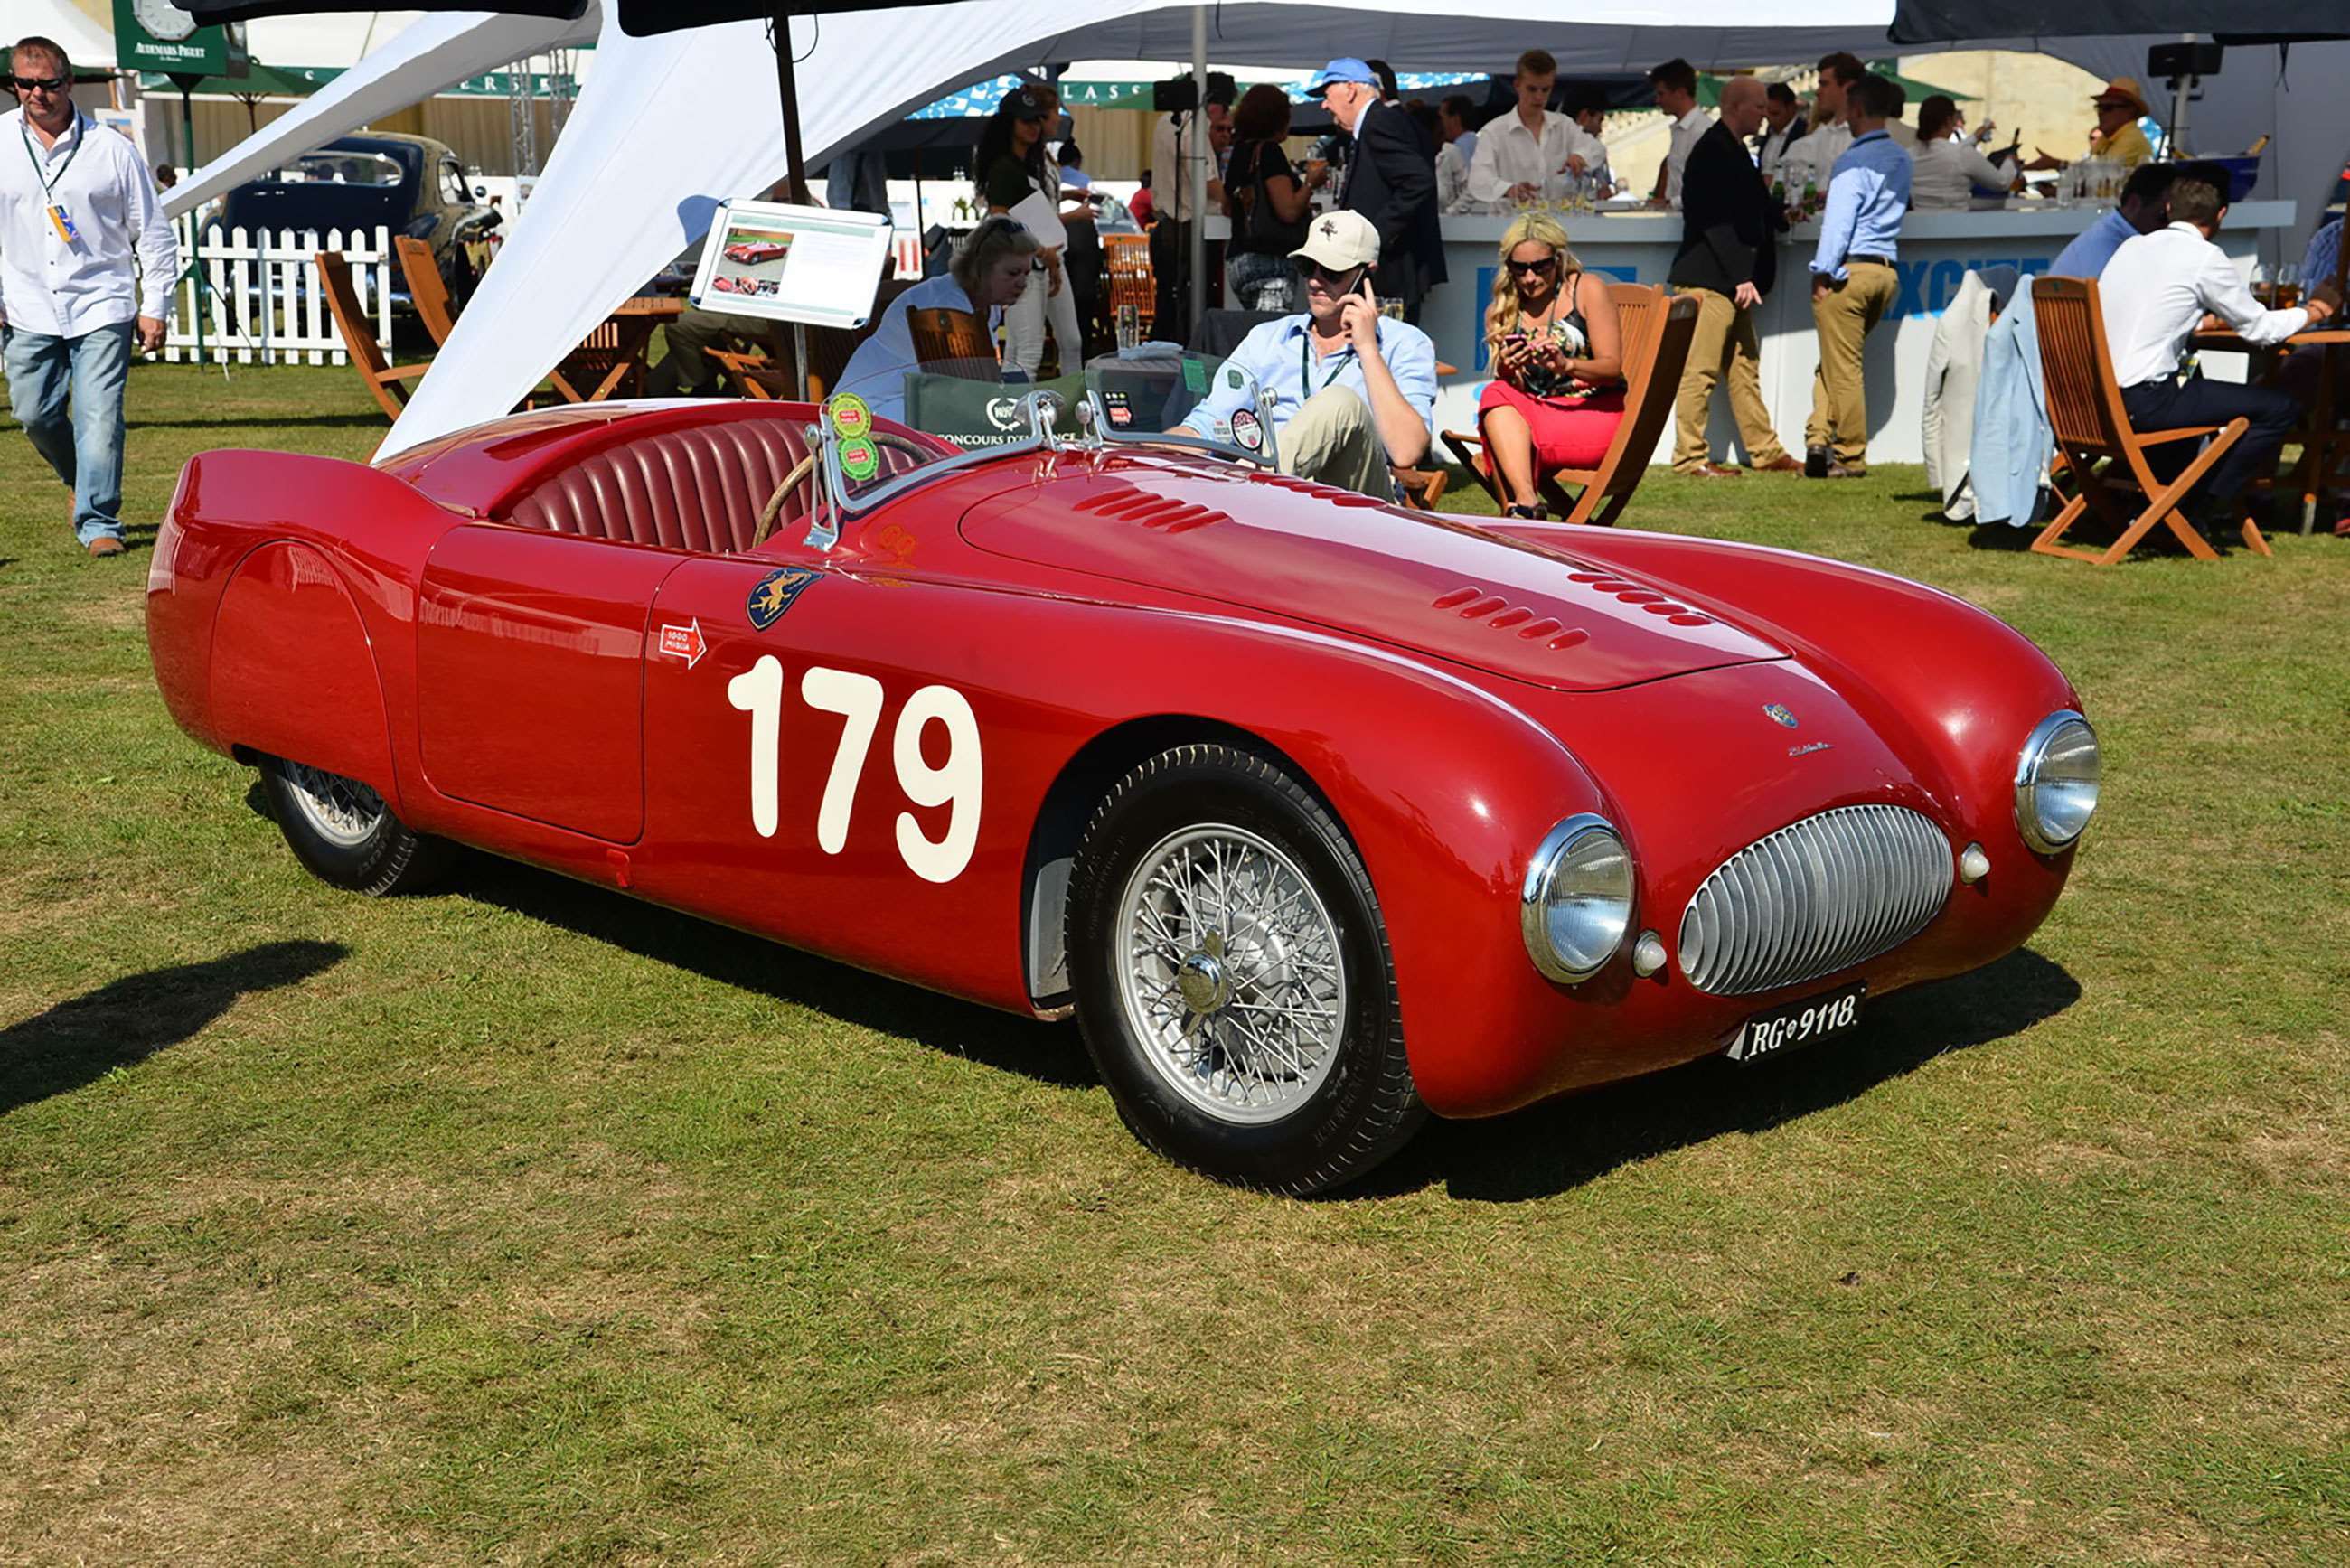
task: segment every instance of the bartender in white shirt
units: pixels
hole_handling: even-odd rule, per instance
[[[1615,184],[1607,148],[1603,139],[1606,120],[1611,106],[1605,90],[1594,84],[1580,84],[1567,89],[1561,108],[1572,123],[1575,134],[1568,161],[1569,171],[1594,178],[1603,195],[1612,192]]]
[[[2097,280],[2104,325],[2125,410],[2138,431],[2225,424],[2241,415],[2251,427],[2214,464],[2184,509],[2207,534],[2233,530],[2241,494],[2253,478],[2272,470],[2278,452],[2300,421],[2301,407],[2289,393],[2273,388],[2217,381],[2198,375],[2178,379],[2182,350],[2209,312],[2233,328],[2251,346],[2278,342],[2337,313],[2341,301],[2330,283],[2314,290],[2306,306],[2268,311],[2257,304],[2233,262],[2212,242],[2225,217],[2225,171],[2210,165],[2187,165],[2169,189],[2169,225],[2124,242]]]
[[[1670,145],[1651,199],[1677,211],[1679,207],[1681,181],[1690,152],[1713,122],[1697,104],[1695,69],[1687,61],[1677,57],[1651,68],[1648,75],[1659,108],[1671,121]]]
[[[1468,190],[1469,169],[1479,137],[1469,126],[1476,107],[1466,94],[1453,94],[1445,98],[1439,107],[1439,128],[1441,140],[1435,156],[1439,211],[1445,213],[1462,213],[1470,210],[1472,201]]]
[[[2012,190],[2020,173],[2014,159],[1996,166],[1972,144],[1960,138],[1966,126],[1952,99],[1938,93],[1925,99],[1918,110],[1918,144],[1913,151],[1912,202],[1916,210],[1966,210],[1977,187],[2002,192]]]
[[[1786,148],[1779,169],[1791,198],[1799,197],[1807,181],[1825,192],[1837,161],[1852,144],[1853,135],[1847,121],[1849,88],[1867,73],[1856,56],[1841,51],[1825,57],[1819,63],[1817,82],[1809,131]]]
[[[1499,207],[1542,199],[1545,182],[1562,173],[1575,148],[1576,129],[1567,117],[1546,109],[1555,85],[1555,58],[1545,50],[1529,49],[1519,57],[1512,81],[1517,102],[1513,113],[1490,122],[1480,132],[1469,171],[1468,194],[1475,202]]]
[[[16,43],[11,68],[21,109],[0,118],[0,326],[12,410],[37,452],[73,492],[72,527],[90,556],[120,556],[125,548],[120,514],[125,429],[124,398],[133,338],[151,351],[161,347],[178,269],[176,244],[148,169],[130,140],[79,111],[71,99],[72,68],[61,46],[37,36]]]

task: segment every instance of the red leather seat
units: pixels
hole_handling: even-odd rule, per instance
[[[519,525],[696,553],[719,554],[748,551],[762,507],[806,452],[798,421],[763,419],[731,421],[643,435],[592,453],[537,485],[513,505],[505,520]]]
[[[760,418],[733,420],[639,435],[591,453],[539,483],[512,504],[504,521],[521,526],[702,554],[742,553],[751,549],[760,513],[779,484],[806,454],[802,424],[795,420]],[[806,514],[815,480],[811,474],[781,510],[778,533]],[[883,474],[895,475],[930,460],[886,444],[880,450]],[[942,458],[957,449],[931,438],[916,438]]]

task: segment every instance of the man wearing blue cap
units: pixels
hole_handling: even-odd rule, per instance
[[[1340,127],[1351,134],[1356,145],[1340,194],[1340,207],[1366,217],[1378,235],[1381,258],[1379,286],[1384,296],[1403,300],[1407,320],[1416,321],[1419,305],[1429,288],[1446,280],[1432,151],[1408,114],[1381,101],[1378,84],[1370,65],[1359,58],[1345,57],[1331,61],[1310,86]]]

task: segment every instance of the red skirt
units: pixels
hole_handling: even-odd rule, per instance
[[[1540,401],[1498,378],[1488,383],[1480,400],[1479,421],[1494,409],[1507,408],[1520,414],[1530,427],[1538,472],[1595,468],[1604,458],[1626,413],[1622,389],[1608,389],[1573,403]]]

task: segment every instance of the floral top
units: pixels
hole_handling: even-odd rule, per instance
[[[1545,400],[1581,400],[1608,389],[1576,376],[1554,370],[1548,363],[1537,361],[1526,367],[1513,382],[1528,396]],[[1522,313],[1518,329],[1526,333],[1530,340],[1538,341],[1545,337],[1558,345],[1567,358],[1589,358],[1590,348],[1587,324],[1575,299],[1571,296],[1569,311],[1544,326],[1530,327]],[[1579,295],[1580,273],[1575,275],[1575,292]]]

